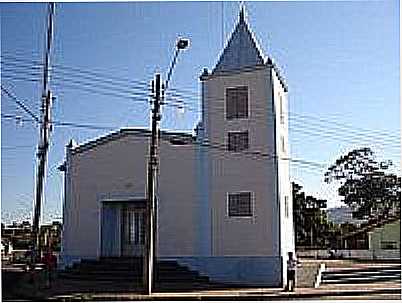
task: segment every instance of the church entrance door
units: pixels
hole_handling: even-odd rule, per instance
[[[121,232],[121,250],[122,248],[121,255],[124,256],[143,256],[144,251],[145,233],[144,227],[145,211],[144,209],[131,207],[128,205],[122,208]]]

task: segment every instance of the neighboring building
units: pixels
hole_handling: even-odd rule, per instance
[[[394,215],[372,219],[365,224],[360,225],[356,230],[350,233],[343,235],[343,239],[341,244],[341,248],[348,249],[362,249],[371,251],[371,254],[377,256],[385,255],[392,250],[399,255],[400,253],[400,239],[401,235],[400,230],[400,213]]]
[[[2,240],[1,243],[1,255],[2,259],[4,258],[8,258],[11,254],[12,256],[13,248],[12,243],[7,240]]]
[[[29,221],[24,221],[21,223],[14,222],[10,225],[6,226],[2,225],[2,231],[1,236],[2,240],[7,241],[11,243],[14,249],[28,249],[32,239],[32,230],[31,225]]]
[[[286,256],[289,251],[294,251],[294,246],[291,185],[289,180],[288,147],[287,88],[271,59],[264,57],[246,22],[243,9],[236,27],[212,72],[204,71],[200,78],[202,85],[202,121],[197,125],[195,137],[190,134],[160,131],[160,164],[158,192],[157,258],[162,259],[171,259],[209,276],[212,281],[272,286],[281,286],[286,279]],[[126,128],[79,145],[70,142],[66,150],[66,161],[62,167],[65,172],[65,187],[63,213],[62,255],[63,267],[85,258],[98,258],[102,256],[139,256],[143,254],[147,163],[150,132],[144,129]]]
[[[401,231],[400,218],[387,223],[380,227],[375,228],[371,231],[368,232],[368,242],[370,250],[379,252],[380,251],[399,250],[400,254],[401,242]]]
[[[6,226],[2,224],[2,230],[1,235],[2,241],[6,241],[12,245],[14,249],[19,250],[27,250],[32,244],[33,235],[31,223],[28,221],[23,221],[22,223],[18,223],[14,222],[10,225]],[[39,239],[40,247],[43,251],[45,249],[50,245],[55,250],[60,250],[61,234],[62,227],[61,222],[55,221],[50,224],[45,224],[40,226]]]

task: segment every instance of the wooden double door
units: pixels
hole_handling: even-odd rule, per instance
[[[145,208],[131,207],[128,205],[124,205],[121,209],[121,256],[143,256],[144,252],[145,236]]]

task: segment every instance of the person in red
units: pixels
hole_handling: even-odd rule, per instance
[[[43,262],[45,266],[46,273],[47,287],[51,288],[51,284],[57,264],[57,259],[55,255],[53,253],[50,247],[49,246],[43,258]]]

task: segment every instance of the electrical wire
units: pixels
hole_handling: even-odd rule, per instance
[[[394,140],[387,138],[382,138],[368,134],[355,132],[349,129],[335,127],[329,128],[326,124],[322,125],[316,121],[306,121],[302,118],[291,116],[289,116],[290,124],[289,130],[292,131],[298,132],[304,135],[309,134],[325,138],[331,140],[354,143],[361,142],[363,135],[365,140],[369,139],[383,142],[383,144],[392,148],[399,149],[400,147],[399,141]],[[150,95],[138,94],[127,95],[115,93],[108,91],[97,91],[91,84],[87,83],[72,82],[68,84],[62,83],[66,88],[79,88],[88,92],[115,97],[134,100],[135,97],[143,97],[142,102],[148,102],[146,98]],[[325,132],[322,131],[323,127],[327,128]],[[340,129],[340,133],[336,131]],[[318,127],[314,127],[315,124]],[[347,130],[348,134],[345,133]]]
[[[288,157],[277,157],[276,155],[263,152],[259,151],[248,151],[248,150],[236,152],[232,152],[228,151],[226,144],[215,142],[212,143],[207,141],[201,142],[195,142],[194,140],[193,144],[204,147],[208,147],[214,149],[225,152],[225,155],[231,155],[232,157],[241,156],[259,157],[265,159],[272,159],[277,158],[281,160],[289,161],[303,165],[307,165],[317,167],[324,167],[324,164],[306,160],[302,159],[296,159]],[[67,122],[52,120],[49,124],[56,126],[62,126],[67,127],[80,128],[94,130],[104,130],[108,131],[115,130],[116,127],[107,126],[103,126],[88,124],[83,124],[72,122]],[[17,116],[2,114],[2,118],[18,118]]]
[[[349,132],[358,136],[364,135],[366,139],[367,138],[371,138],[374,140],[378,140],[387,141],[387,139],[385,138],[381,138],[365,133],[364,134],[355,132],[351,130],[351,126],[346,126],[350,129],[346,129],[344,124],[332,121],[329,122],[331,123],[342,126],[342,128],[334,128],[339,129],[350,131]],[[77,86],[72,86],[70,83],[70,87],[77,88],[81,85],[85,87],[87,91],[98,93],[98,91],[94,91],[93,84],[86,83],[81,81],[72,82]],[[289,113],[296,116],[290,116],[289,119],[299,119],[301,123],[306,116],[307,115],[302,115],[297,113]],[[186,109],[183,101],[173,97],[171,98],[176,102],[175,107]],[[127,97],[124,95],[118,95],[109,92],[105,92],[105,94],[110,95],[116,97]],[[352,136],[345,137],[343,133],[341,139],[359,139]],[[324,120],[327,123],[329,123],[327,119],[318,118],[320,122]],[[315,121],[308,121],[309,124],[313,124],[318,125]],[[370,131],[374,133],[379,133],[383,135],[383,137],[385,133],[376,131]],[[337,134],[329,129],[326,134],[330,133],[333,134]],[[387,136],[398,137],[390,134]],[[310,125],[308,125],[310,131],[312,129]],[[318,134],[322,134],[321,128]],[[108,87],[104,87],[104,89],[111,89]],[[147,97],[150,95],[140,95]],[[397,149],[397,144],[393,146]],[[363,130],[367,132],[369,130],[365,129]],[[306,127],[304,124],[303,128],[305,129]],[[199,114],[199,111],[195,112]],[[91,86],[89,88],[86,86]],[[171,104],[166,104],[169,106]],[[191,111],[188,107],[187,109]],[[399,148],[399,143],[398,146]]]
[[[317,119],[321,122],[332,123],[332,124],[340,126],[341,128],[360,136],[361,132],[360,133],[356,132],[356,129],[360,129],[363,132],[370,132],[370,137],[374,137],[373,134],[378,134],[378,135],[391,137],[397,139],[399,142],[399,135],[394,135],[380,131],[366,129],[353,127],[351,125],[347,125],[343,123],[339,123],[338,121],[333,121],[319,117],[315,117],[311,115],[300,114],[292,112],[292,113],[293,118],[311,118],[317,120]],[[199,115],[200,111],[190,107],[182,100],[176,96],[186,97],[181,93],[179,94],[174,94],[171,96],[166,97],[166,100],[170,100],[170,102],[175,101],[175,107],[182,109],[186,109],[193,112],[198,113]],[[375,137],[375,140],[379,139],[384,141],[384,138]],[[89,78],[93,80],[97,80],[99,79]],[[216,101],[220,100],[215,98],[214,100]],[[35,69],[39,66],[34,66]],[[82,71],[82,68],[77,70]],[[147,82],[141,82],[144,84]],[[81,84],[87,84],[86,82]],[[98,76],[100,74],[95,74]],[[314,123],[314,121],[312,122],[309,123]],[[129,79],[125,79],[126,81]],[[104,75],[101,76],[104,77]]]
[[[28,107],[13,94],[7,89],[2,85],[1,86],[1,91],[3,92],[10,98],[25,112],[30,116],[37,122],[39,123],[40,120],[39,119]]]

